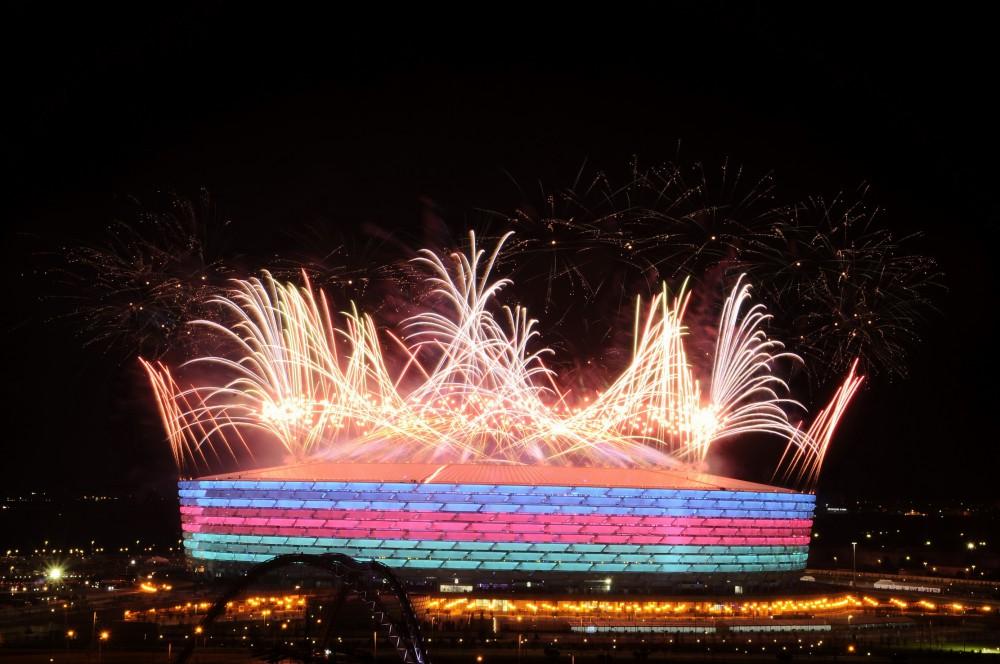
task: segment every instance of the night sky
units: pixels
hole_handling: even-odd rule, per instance
[[[572,5],[546,10],[511,3],[425,15],[422,9],[361,14],[251,13],[242,5],[213,3],[201,8],[142,13],[6,10],[4,45],[4,262],[7,303],[3,310],[3,494],[27,490],[167,490],[176,472],[137,365],[82,347],[79,337],[54,318],[41,254],[100,237],[122,199],[168,189],[191,193],[205,187],[239,233],[243,252],[266,257],[291,227],[326,223],[350,234],[371,226],[417,238],[429,205],[456,227],[474,206],[508,204],[513,194],[510,179],[565,184],[585,160],[599,169],[621,169],[634,154],[648,164],[673,158],[738,161],[758,173],[772,171],[786,191],[835,193],[868,182],[893,231],[925,233],[916,248],[938,258],[946,276],[936,312],[920,327],[924,341],[909,357],[910,379],[871,381],[847,419],[824,470],[821,495],[994,498],[997,453],[994,253],[997,239],[998,132],[992,24],[983,16],[835,3],[823,9],[743,3],[640,4],[595,10]]]

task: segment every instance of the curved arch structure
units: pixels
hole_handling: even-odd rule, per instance
[[[198,625],[204,631],[223,613],[228,603],[270,572],[297,564],[302,564],[329,572],[341,583],[333,604],[338,607],[348,592],[356,594],[370,610],[377,628],[396,650],[404,664],[430,664],[420,631],[418,620],[403,586],[388,567],[376,561],[359,562],[344,554],[330,553],[322,555],[294,553],[277,556],[254,566],[221,596],[215,602]],[[381,596],[386,589],[382,586],[388,586],[388,590],[399,604],[401,617],[398,621],[391,616]],[[188,662],[196,646],[196,639],[191,638],[177,660],[181,664]]]

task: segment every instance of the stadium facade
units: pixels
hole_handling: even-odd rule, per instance
[[[220,574],[285,553],[343,553],[361,560],[374,559],[388,565],[408,581],[425,587],[462,583],[478,588],[527,587],[559,589],[610,586],[617,590],[669,591],[690,588],[729,592],[772,588],[798,576],[805,567],[815,504],[815,496],[711,475],[673,470],[585,468],[504,465],[360,464],[312,463],[180,481],[179,488],[184,545],[192,561]]]

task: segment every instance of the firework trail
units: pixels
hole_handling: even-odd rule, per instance
[[[818,412],[809,428],[790,437],[784,453],[776,468],[773,479],[780,479],[788,485],[796,486],[804,490],[814,491],[819,478],[820,471],[835,432],[846,410],[864,379],[863,375],[857,375],[858,359],[851,364],[849,371],[827,406]]]

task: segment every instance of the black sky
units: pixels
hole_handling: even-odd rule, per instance
[[[505,171],[522,180],[564,184],[585,159],[599,168],[620,168],[633,154],[650,163],[673,157],[738,160],[758,172],[772,170],[786,191],[833,193],[869,181],[894,230],[925,232],[924,249],[938,256],[947,275],[940,313],[927,322],[907,382],[876,382],[863,394],[829,460],[822,485],[825,491],[958,497],[992,496],[998,457],[993,382],[996,375],[993,254],[996,246],[997,113],[992,25],[986,15],[834,3],[822,7],[713,3],[538,7],[510,4],[427,13],[423,10],[276,14],[234,4],[208,3],[200,7],[102,13],[9,7],[4,22],[4,247],[8,306],[4,309],[4,452],[0,475],[11,492],[25,488],[139,487],[169,481],[173,466],[134,366],[119,366],[81,346],[65,327],[52,322],[37,273],[39,237],[92,240],[101,234],[117,199],[170,187],[189,192],[205,186],[261,253],[284,227],[319,218],[351,230],[366,222],[407,233],[420,224],[421,201],[431,199],[453,220],[475,205],[505,201],[511,190]]]

